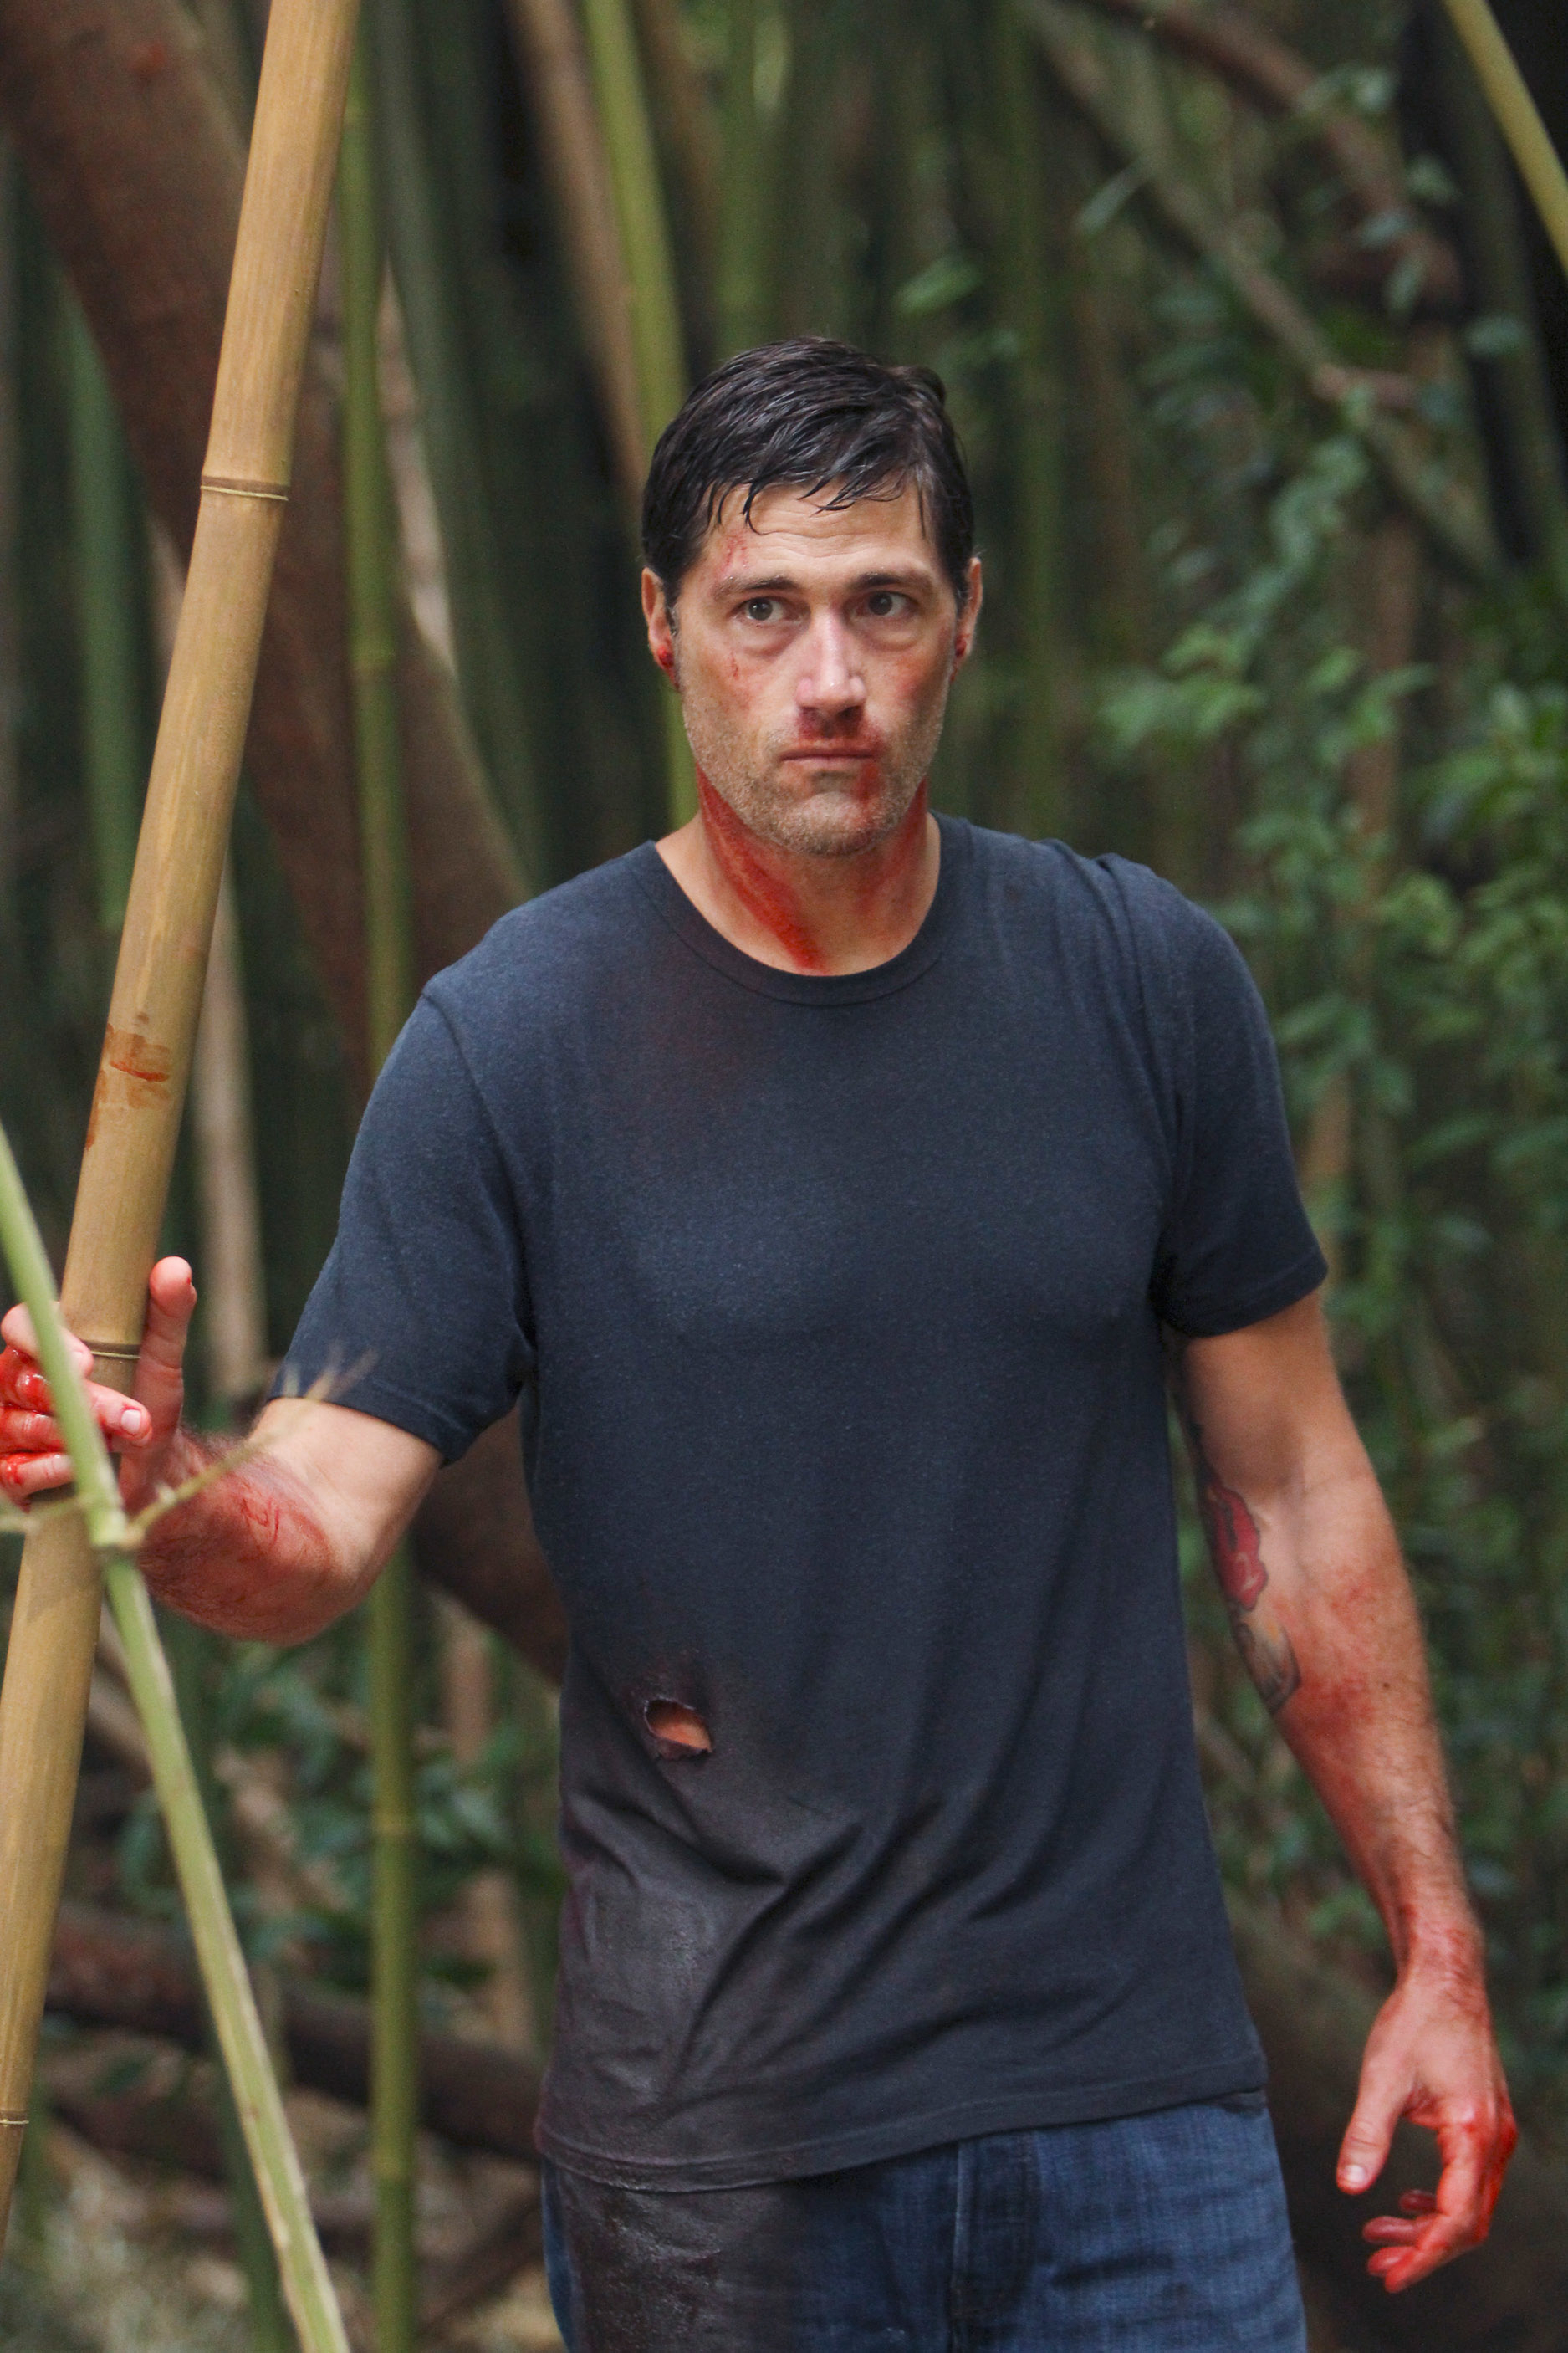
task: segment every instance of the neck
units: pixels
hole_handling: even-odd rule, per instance
[[[938,879],[940,839],[923,781],[907,813],[891,834],[867,849],[832,857],[783,849],[753,834],[698,770],[699,815],[658,847],[676,881],[710,923],[742,951],[778,969],[824,976],[864,971],[889,960],[912,940],[931,906]]]

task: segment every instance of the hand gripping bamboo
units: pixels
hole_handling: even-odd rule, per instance
[[[131,1388],[198,1018],[205,963],[289,473],[296,407],[331,189],[358,0],[273,0],[250,147],[195,538],[161,720],[79,1181],[61,1297],[65,1322],[93,1346],[100,1380]],[[26,1545],[0,1699],[0,2241],[20,2153],[70,1821],[100,1608],[100,1577],[80,1520],[72,1514],[40,1525]]]

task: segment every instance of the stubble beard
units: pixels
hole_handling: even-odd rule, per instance
[[[808,857],[850,857],[876,848],[898,832],[928,774],[941,737],[946,705],[945,686],[930,712],[922,712],[900,741],[883,739],[876,762],[876,780],[868,786],[863,773],[815,781],[816,788],[804,791],[787,781],[793,776],[804,780],[811,773],[804,765],[759,755],[757,745],[695,698],[683,694],[683,715],[694,758],[707,781],[752,836],[784,851]],[[824,754],[831,757],[831,739],[824,740]]]

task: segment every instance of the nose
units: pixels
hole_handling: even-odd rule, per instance
[[[861,709],[867,699],[866,684],[858,666],[857,649],[839,616],[830,613],[815,621],[805,649],[805,663],[797,679],[796,700],[802,711],[835,717]]]

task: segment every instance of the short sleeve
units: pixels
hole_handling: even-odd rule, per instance
[[[512,1189],[487,1108],[445,1014],[427,995],[419,1004],[384,1067],[363,1120],[347,1171],[336,1240],[309,1299],[273,1393],[300,1392],[326,1376],[333,1400],[420,1436],[452,1461],[513,1403],[534,1368],[522,1237]]]
[[[1152,941],[1144,926],[1144,981],[1152,1029],[1163,1064],[1173,1140],[1171,1191],[1151,1295],[1161,1320],[1190,1337],[1214,1336],[1247,1326],[1291,1305],[1319,1286],[1328,1271],[1300,1198],[1283,1103],[1277,1056],[1261,997],[1235,943],[1213,919],[1163,885]]]

